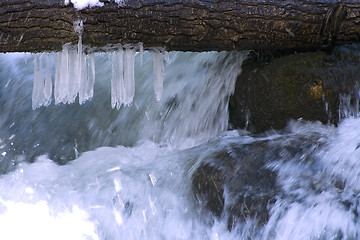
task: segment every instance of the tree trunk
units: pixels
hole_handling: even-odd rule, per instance
[[[247,49],[277,51],[292,51],[324,48],[339,44],[357,42],[360,38],[360,2],[355,0],[345,0],[340,3],[336,0],[220,0],[125,0],[120,6],[112,0],[103,0],[104,6],[77,10],[71,4],[65,7],[64,0],[0,0],[0,52],[18,52],[60,51],[63,44],[71,42],[77,44],[78,36],[74,30],[74,22],[82,20],[84,24],[84,30],[82,36],[83,44],[92,47],[102,47],[113,44],[135,44],[142,42],[146,49],[153,47],[165,47],[167,51],[178,50],[182,51],[237,50]]]

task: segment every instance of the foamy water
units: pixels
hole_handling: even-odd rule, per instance
[[[5,67],[1,68],[0,95],[0,165],[3,173],[0,177],[0,239],[215,239],[359,239],[358,206],[360,166],[359,162],[360,120],[355,118],[344,119],[338,128],[298,120],[291,122],[285,131],[261,136],[254,136],[235,131],[227,131],[227,100],[233,89],[239,66],[246,53],[231,54],[221,53],[173,53],[165,69],[164,89],[161,100],[157,102],[153,89],[151,56],[145,54],[141,71],[135,72],[136,88],[133,104],[119,111],[111,109],[110,91],[111,65],[107,55],[97,55],[94,100],[83,105],[53,105],[33,111],[31,107],[32,65],[32,55],[1,55],[1,61]],[[268,204],[269,218],[264,225],[258,226],[255,218],[248,217],[228,230],[227,208],[218,218],[200,209],[193,195],[191,178],[198,165],[222,151],[229,153],[260,144],[266,144],[266,168],[276,173],[276,184],[279,188],[274,202]],[[225,205],[230,204],[232,194],[225,191]],[[256,156],[265,149],[256,149],[248,154]],[[134,63],[140,64],[138,57]],[[242,161],[240,154],[237,161]],[[63,164],[59,166],[54,160]]]

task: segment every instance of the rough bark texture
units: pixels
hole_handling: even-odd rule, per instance
[[[79,11],[70,5],[65,7],[63,0],[0,0],[0,52],[26,51],[31,52],[60,50],[63,44],[70,42],[76,43],[78,38],[73,25],[77,20],[84,20],[83,44],[93,47],[102,47],[113,44],[122,44],[143,42],[145,48],[158,47],[164,47],[168,50],[194,51],[255,49],[256,50],[283,51],[306,50],[328,47],[333,45],[360,41],[360,2],[353,0],[346,0],[339,3],[335,0],[301,0],[297,1],[289,0],[226,0],[222,1],[212,0],[126,0],[122,6],[108,0],[104,1],[104,7],[89,8]]]

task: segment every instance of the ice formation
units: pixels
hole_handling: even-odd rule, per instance
[[[92,98],[94,93],[93,89],[95,80],[95,53],[91,52],[85,55],[82,44],[81,37],[79,37],[79,42],[77,47],[67,44],[64,45],[62,51],[52,54],[46,53],[46,72],[44,77],[43,60],[43,54],[34,54],[34,81],[32,99],[33,110],[42,106],[47,106],[51,103],[52,91],[51,63],[50,56],[54,56],[55,73],[54,74],[54,94],[55,104],[65,103],[69,104],[74,103],[77,97],[81,105]],[[122,105],[128,106],[132,103],[135,93],[135,62],[136,50],[139,51],[141,65],[143,51],[142,44],[135,46],[126,45],[123,48],[120,44],[116,49],[112,48],[110,55],[112,69],[111,78],[111,104],[112,108],[120,109]],[[155,96],[158,101],[161,99],[164,77],[164,54],[163,50],[155,49],[152,52],[154,64],[154,86]]]
[[[62,51],[54,54],[55,76],[54,85],[54,92],[55,104],[64,103],[73,103],[78,95],[79,99],[79,103],[82,104],[93,97],[93,88],[95,77],[95,63],[93,54],[85,55],[83,51],[82,41],[83,23],[82,21],[76,21],[74,24],[74,31],[78,34],[79,38],[77,47],[67,44],[64,45]],[[33,104],[33,109],[43,106],[47,106],[51,103],[52,85],[49,54],[46,55],[46,76],[45,81],[43,76],[42,59],[42,54],[34,56],[34,84],[32,100]]]
[[[95,79],[95,68],[94,49],[86,48],[86,54],[82,43],[83,21],[74,21],[74,30],[79,38],[77,46],[69,44],[63,45],[62,51],[52,54],[54,57],[55,72],[54,77],[54,94],[55,104],[64,103],[73,104],[78,96],[79,104],[82,104],[93,97],[93,90]],[[136,45],[128,45],[123,46],[119,44],[110,46],[103,50],[111,52],[110,57],[112,63],[111,84],[111,104],[112,108],[120,109],[122,105],[128,106],[131,105],[135,94],[135,59],[136,51],[139,51],[141,65],[144,51],[143,44],[140,43]],[[48,106],[51,102],[52,91],[51,64],[48,52],[46,55],[46,74],[44,78],[43,61],[43,54],[34,54],[34,81],[32,99],[32,104],[33,110],[42,106]],[[154,89],[156,98],[159,102],[163,90],[164,72],[164,55],[167,53],[162,49],[152,49],[154,68]]]
[[[143,58],[144,52],[143,43],[140,42],[139,44],[139,48],[140,62],[141,67],[143,63]]]
[[[135,83],[134,68],[135,54],[135,50],[131,49],[128,46],[125,50],[124,59],[124,95],[125,93],[124,100],[124,105],[128,105],[132,103],[135,91]]]
[[[79,103],[81,104],[85,102],[93,97],[93,88],[95,77],[95,69],[94,58],[93,54],[85,55],[82,50],[82,48],[75,49],[70,45],[63,45],[63,50],[59,53],[55,53],[55,90],[54,92],[55,104],[64,103],[71,103],[75,102],[76,97],[79,96]],[[77,45],[81,47],[81,44]]]
[[[153,60],[154,72],[154,90],[157,101],[160,101],[162,94],[163,89],[164,73],[164,55],[160,50],[156,49],[152,51]]]
[[[121,106],[124,102],[124,85],[123,64],[123,57],[124,53],[122,49],[118,49],[120,50],[115,51],[111,54],[112,66],[111,87],[111,102],[112,108],[115,108],[120,109]]]
[[[36,54],[38,55],[34,55],[34,81],[32,97],[32,107],[33,109],[37,108],[41,106],[48,106],[51,102],[52,89],[52,85],[50,69],[50,63],[49,56],[50,55],[46,54],[46,74],[44,79],[43,68],[43,54]]]
[[[64,103],[73,104],[78,96],[80,105],[93,98],[94,93],[93,89],[95,80],[95,52],[90,52],[85,55],[81,35],[79,33],[79,41],[77,47],[67,43],[63,46],[62,51],[52,54],[46,53],[46,70],[43,69],[43,59],[44,53],[38,54],[34,54],[34,81],[32,99],[33,110],[42,106],[47,106],[51,103],[52,91],[51,63],[50,56],[53,56],[55,68],[54,79],[54,94],[55,104]],[[120,109],[122,105],[128,106],[131,105],[135,94],[135,61],[136,51],[139,51],[140,65],[142,61],[143,51],[142,43],[135,45],[130,45],[111,47],[110,57],[112,69],[111,78],[111,104],[112,108]],[[152,49],[154,72],[154,90],[157,101],[160,101],[163,89],[164,73],[164,61],[166,61],[166,52],[162,49]]]
[[[126,46],[123,50],[122,47],[111,54],[112,67],[111,88],[111,100],[112,108],[120,109],[121,105],[127,106],[131,104],[133,100],[135,92],[135,84],[134,67],[135,55],[136,51],[129,46]]]

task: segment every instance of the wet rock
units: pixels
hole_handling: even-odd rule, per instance
[[[198,202],[204,207],[212,212],[216,217],[220,217],[223,210],[224,204],[224,196],[223,198],[224,191],[223,186],[225,182],[225,173],[219,169],[217,169],[213,166],[207,163],[200,166],[192,176],[193,188],[195,196]]]
[[[254,218],[261,224],[266,223],[269,217],[268,210],[268,205],[274,202],[274,197],[277,191],[276,180],[276,173],[266,166],[267,161],[264,155],[265,152],[260,150],[265,147],[264,143],[244,145],[240,148],[233,146],[229,152],[220,152],[205,159],[195,171],[192,176],[193,192],[196,199],[202,208],[209,210],[216,217],[223,217],[227,218],[229,230],[237,221],[244,221],[248,218]]]
[[[321,182],[321,177],[315,177],[319,172],[319,164],[313,150],[323,146],[323,141],[317,134],[309,137],[299,136],[283,136],[272,139],[260,140],[245,144],[235,143],[228,145],[225,149],[205,158],[201,159],[199,165],[194,171],[192,175],[192,189],[194,197],[201,210],[211,212],[213,219],[221,219],[227,221],[229,230],[231,230],[240,223],[255,220],[257,226],[263,226],[267,224],[270,216],[270,209],[278,199],[286,199],[287,202],[298,202],[305,197],[300,195],[298,191],[289,191],[289,189],[284,189],[279,180],[289,173],[282,173],[280,177],[277,166],[289,162],[293,162],[297,169],[296,174],[305,178],[305,181],[299,181],[299,186],[295,185],[294,189],[306,188],[310,192],[317,194],[323,191],[325,184]]]
[[[229,111],[230,125],[235,128],[245,128],[256,134],[271,129],[283,129],[290,119],[301,119],[312,121],[319,121],[325,124],[331,123],[336,125],[342,117],[358,114],[358,84],[360,72],[360,45],[350,45],[336,48],[330,53],[321,51],[315,52],[293,54],[281,57],[265,56],[252,53],[249,58],[242,66],[243,70],[237,80],[235,92],[229,103]]]

